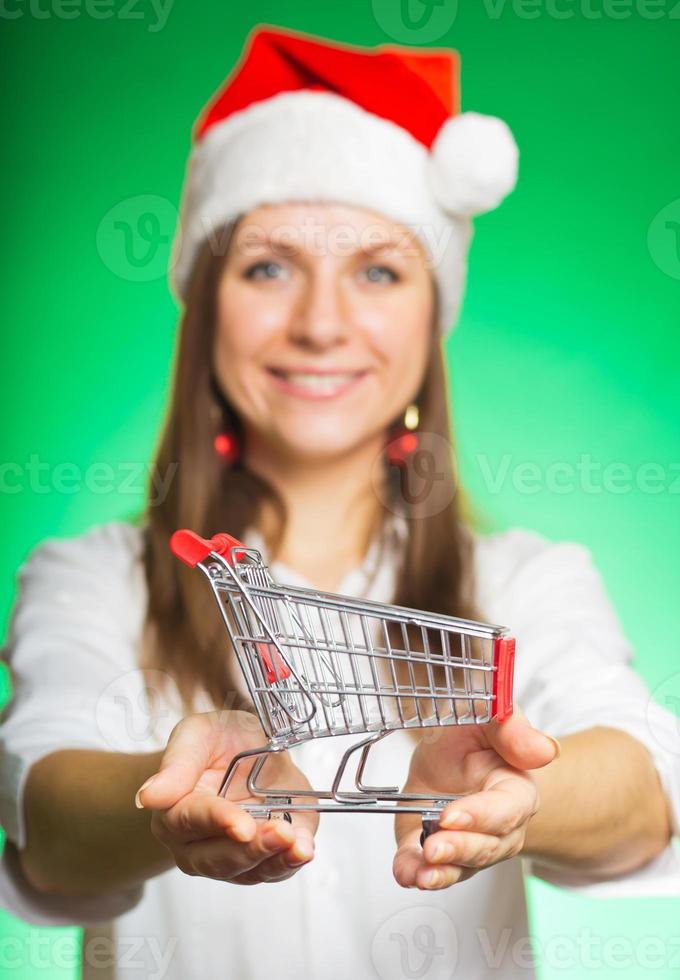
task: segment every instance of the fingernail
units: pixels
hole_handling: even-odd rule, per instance
[[[232,829],[232,834],[241,842],[249,842],[252,838],[252,831],[250,823],[242,822],[235,824]]]
[[[441,822],[441,826],[448,828],[454,826],[459,827],[463,827],[471,825],[473,821],[472,815],[464,811],[454,811]]]
[[[140,786],[135,795],[135,806],[139,809],[144,809],[144,804],[141,802],[140,795],[145,789],[149,787],[155,778],[156,773],[150,777]]]
[[[292,849],[296,854],[312,856],[314,850],[314,841],[304,836],[298,836],[294,841]]]
[[[430,853],[430,861],[435,862],[439,860],[442,856],[444,851],[443,845],[438,844],[433,847]]]
[[[280,850],[288,846],[285,841],[281,839],[278,832],[274,830],[268,830],[263,833],[262,840],[265,847],[269,850]]]
[[[296,851],[294,860],[289,861],[290,866],[296,867],[301,866],[309,862],[313,856],[313,849],[304,848]]]
[[[427,887],[434,887],[438,885],[441,881],[442,877],[439,871],[435,870],[427,873],[424,877],[425,878],[424,883]]]
[[[554,759],[559,758],[561,754],[561,745],[557,738],[546,734],[546,736],[554,745],[556,750],[555,754]]]

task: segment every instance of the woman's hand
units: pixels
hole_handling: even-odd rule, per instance
[[[529,770],[545,766],[559,754],[558,743],[532,727],[519,709],[515,708],[513,715],[501,723],[495,721],[483,726],[452,726],[426,732],[413,754],[405,791],[432,794],[470,794],[445,806],[439,821],[440,830],[431,834],[420,847],[421,821],[417,814],[397,815],[395,829],[398,848],[393,867],[395,879],[402,886],[423,889],[439,889],[467,879],[482,869],[519,854],[523,847],[528,823],[539,808],[538,790]]]
[[[279,881],[290,877],[313,857],[318,813],[292,813],[292,825],[281,819],[257,821],[235,803],[262,803],[247,793],[246,781],[255,759],[246,759],[237,769],[225,799],[217,795],[227,766],[237,752],[267,744],[256,716],[240,711],[217,711],[190,716],[180,722],[172,732],[158,772],[143,784],[136,796],[136,805],[152,810],[151,831],[171,852],[179,868],[186,873],[244,884]],[[310,788],[306,779],[292,763],[287,753],[272,753],[258,777],[259,785],[279,786],[294,789]]]

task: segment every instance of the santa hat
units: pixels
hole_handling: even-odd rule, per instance
[[[440,324],[443,332],[452,327],[459,311],[465,278],[472,217],[495,208],[516,184],[519,152],[509,129],[501,119],[473,112],[460,113],[458,54],[451,50],[421,50],[385,45],[365,50],[262,26],[251,34],[241,61],[206,107],[196,126],[171,264],[176,293],[185,299],[198,248],[222,225],[260,205],[296,201],[326,201],[368,208],[408,227],[424,245],[440,292]]]

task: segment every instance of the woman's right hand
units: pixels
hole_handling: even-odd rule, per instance
[[[236,753],[266,744],[266,739],[256,716],[242,711],[215,711],[188,716],[173,729],[158,772],[143,784],[136,796],[136,805],[152,811],[151,828],[154,835],[170,850],[177,865],[184,873],[244,884],[285,880],[313,858],[318,814],[313,812],[292,813],[293,824],[281,819],[256,821],[236,803],[262,803],[261,799],[249,796],[246,781],[256,757],[245,759],[237,769],[225,799],[217,795],[227,766]],[[271,754],[258,778],[258,784],[297,789],[310,789],[309,783],[285,752]]]

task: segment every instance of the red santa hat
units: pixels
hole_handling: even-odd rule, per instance
[[[459,60],[456,51],[383,46],[362,49],[263,26],[251,34],[239,64],[208,104],[196,126],[172,259],[173,286],[180,298],[185,298],[198,248],[220,226],[258,206],[289,201],[328,201],[370,208],[409,228],[424,244],[440,293],[440,326],[443,332],[453,327],[462,298],[472,217],[495,208],[516,185],[519,152],[509,128],[501,119],[473,112],[460,113]]]

